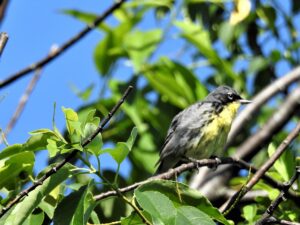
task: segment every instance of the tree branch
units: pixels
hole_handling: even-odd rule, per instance
[[[32,191],[39,186],[42,185],[45,180],[53,174],[55,173],[74,157],[79,152],[81,151],[77,150],[74,150],[61,161],[42,176],[41,178],[34,182],[34,184],[20,193],[16,198],[9,202],[7,206],[3,208],[2,209],[0,213],[0,218],[9,210],[31,191]],[[129,86],[124,93],[122,97],[118,102],[108,114],[107,117],[102,120],[99,125],[97,129],[82,143],[82,147],[84,147],[88,145],[97,135],[98,134],[102,132],[105,126],[116,112],[128,96],[131,91],[132,91],[133,87]]]
[[[2,0],[0,6],[0,24],[2,24],[6,13],[7,8],[9,1],[10,0]]]
[[[300,175],[300,167],[296,167],[296,170],[294,174],[290,180],[286,183],[284,184],[284,188],[282,189],[280,193],[277,197],[270,205],[267,209],[265,213],[263,214],[261,219],[256,222],[256,225],[261,225],[266,224],[266,222],[273,214],[275,210],[279,205],[280,203],[286,199],[286,196],[288,191],[291,187],[293,183],[297,180]]]
[[[133,190],[142,185],[150,182],[154,180],[163,179],[170,179],[176,175],[180,174],[188,170],[195,169],[200,167],[211,166],[215,166],[228,164],[232,164],[256,173],[257,169],[252,167],[251,165],[241,160],[232,158],[222,158],[217,160],[215,159],[208,159],[196,160],[196,162],[191,162],[183,164],[175,168],[169,170],[161,174],[151,177],[146,180],[139,182],[133,184],[126,187],[120,188],[119,187],[118,192],[114,190],[105,192],[98,195],[94,196],[94,201],[98,201],[111,196],[116,196],[120,193],[125,193]],[[263,178],[267,183],[276,188],[281,190],[284,184],[279,183],[270,177],[263,173]],[[292,192],[289,192],[286,194],[299,200],[299,197]]]
[[[237,192],[225,203],[223,205],[221,208],[221,211],[227,213],[228,209],[229,210],[236,205],[239,200],[240,199],[251,189],[273,165],[278,158],[282,155],[285,150],[294,139],[299,135],[300,129],[300,121],[295,128],[293,130],[279,146],[276,150],[274,154],[265,162],[249,181],[245,186],[244,186]]]
[[[40,77],[41,73],[41,69],[37,69],[33,77],[29,83],[24,93],[21,97],[19,101],[19,103],[16,109],[7,126],[5,130],[1,139],[0,140],[0,145],[7,137],[8,133],[12,130],[21,114],[23,111],[27,102],[28,102],[29,97],[31,94],[34,88]]]
[[[45,65],[49,63],[60,55],[76,43],[102,22],[125,2],[127,0],[119,0],[102,14],[102,15],[95,19],[93,23],[92,24],[87,26],[81,31],[73,37],[66,42],[59,48],[56,51],[49,54],[47,56],[40,60],[21,70],[9,76],[4,80],[0,82],[0,89],[10,84],[20,78],[37,69],[38,68],[44,67]]]
[[[8,40],[8,34],[4,32],[1,32],[0,35],[0,57],[1,57],[5,47]]]

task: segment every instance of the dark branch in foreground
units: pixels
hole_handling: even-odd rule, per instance
[[[240,167],[248,170],[252,172],[256,172],[257,170],[247,163],[242,160],[231,158],[222,158],[217,160],[215,159],[208,159],[196,160],[195,162],[191,162],[183,164],[164,173],[151,177],[148,179],[131,185],[123,188],[119,188],[118,191],[121,193],[125,193],[133,190],[142,185],[154,180],[163,179],[170,179],[176,175],[180,174],[184,172],[192,169],[196,169],[200,167],[209,166],[215,166],[229,164],[233,164]],[[279,183],[270,177],[264,174],[262,178],[265,182],[269,184],[273,187],[281,190],[283,188],[283,184]],[[113,190],[94,196],[94,200],[98,201],[111,196],[116,196],[119,194]],[[287,192],[287,196],[299,199],[299,197],[292,192]]]
[[[34,63],[27,67],[10,76],[4,80],[0,82],[0,88],[4,88],[3,87],[8,85],[16,80],[33,71],[39,68],[43,67],[57,57],[67,50],[68,48],[72,46],[76,43],[102,22],[125,2],[127,0],[119,0],[102,14],[102,15],[95,19],[93,23],[92,24],[87,26],[81,31],[73,37],[66,42],[59,48],[54,52],[47,55],[47,56],[35,63]]]
[[[296,167],[296,170],[294,174],[290,180],[286,183],[284,184],[284,188],[282,189],[280,193],[277,197],[270,205],[262,216],[262,218],[258,221],[257,221],[256,225],[260,225],[267,224],[267,222],[272,216],[275,210],[279,205],[281,202],[285,200],[289,189],[290,189],[293,183],[297,180],[300,175],[300,167]]]
[[[53,174],[55,173],[67,163],[74,157],[75,157],[78,152],[80,152],[79,150],[75,150],[70,153],[70,154],[66,156],[66,158],[59,162],[56,166],[52,168],[47,172],[39,179],[35,181],[33,185],[26,189],[21,192],[20,193],[16,198],[9,202],[7,206],[2,209],[0,213],[0,218],[9,210],[23,198],[36,188],[41,185],[42,185],[45,180]],[[124,93],[122,97],[118,102],[108,114],[108,116],[102,120],[95,132],[82,143],[82,147],[84,147],[88,145],[97,135],[98,134],[102,132],[105,126],[110,120],[115,113],[125,100],[126,99],[133,88],[132,86],[129,86]]]
[[[285,150],[294,139],[299,135],[300,129],[300,123],[298,123],[296,127],[293,130],[278,147],[275,152],[260,168],[249,181],[249,182],[238,191],[221,207],[221,211],[227,213],[225,212],[233,208],[238,202],[248,191],[252,189],[252,188],[273,165],[278,158],[282,155]]]

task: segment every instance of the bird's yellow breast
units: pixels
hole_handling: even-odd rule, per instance
[[[212,121],[208,124],[207,125],[205,131],[203,131],[207,134],[205,136],[209,138],[216,138],[220,133],[221,132],[228,133],[230,129],[232,122],[235,117],[240,106],[240,103],[236,102],[233,102],[228,104],[228,105],[223,107],[223,109],[219,114],[215,114],[213,117]]]
[[[212,115],[212,120],[205,125],[201,131],[201,134],[197,142],[195,142],[193,146],[187,153],[188,157],[197,158],[199,159],[212,156],[212,155],[217,156],[221,156],[223,153],[223,149],[227,139],[228,134],[230,130],[232,122],[236,115],[239,107],[241,103],[233,102],[223,107],[223,109],[220,113]]]

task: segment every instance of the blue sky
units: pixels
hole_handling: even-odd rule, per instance
[[[66,9],[76,9],[88,12],[101,13],[111,5],[114,1],[80,0],[82,1],[62,0],[31,0],[29,1],[10,1],[6,16],[4,22],[1,27],[1,31],[6,31],[10,37],[0,62],[1,70],[0,79],[3,79],[47,55],[51,46],[55,44],[60,45],[86,26],[72,17],[63,14],[59,11]],[[56,120],[56,124],[61,131],[65,128],[65,124],[62,112],[60,110],[62,106],[75,109],[84,103],[70,90],[70,83],[83,90],[93,82],[96,86],[90,101],[97,99],[97,95],[101,86],[101,81],[93,60],[93,51],[96,45],[103,36],[98,30],[94,30],[66,52],[43,69],[41,78],[31,96],[23,114],[12,131],[8,136],[8,142],[11,144],[25,142],[29,136],[28,132],[36,129],[52,127],[52,123],[53,103],[56,102],[57,107]],[[5,128],[18,103],[20,97],[23,93],[32,75],[31,74],[0,90],[0,95],[5,97],[0,103],[1,110],[0,123],[0,128],[5,129]],[[167,44],[161,45],[158,54],[154,54],[153,60],[161,56],[161,52],[167,57],[174,57],[178,51],[180,43],[174,36],[168,38]],[[146,19],[138,27],[144,30],[156,28],[156,24],[153,19]],[[37,171],[40,171],[46,164],[47,151],[45,151],[38,158]],[[119,73],[118,77],[125,79],[127,72],[132,70],[122,64],[122,70],[118,71]],[[285,65],[281,65],[280,68],[276,68],[279,75],[283,74],[290,69]],[[209,71],[202,68],[195,71],[200,76]],[[266,51],[278,46],[274,43],[270,42],[270,46],[266,46]],[[106,22],[110,24],[114,24],[115,20],[111,16]],[[290,6],[287,4],[281,4],[287,12]],[[179,59],[188,65],[190,63],[184,57]],[[284,35],[284,28],[281,24],[280,33]],[[106,160],[110,166],[112,161],[108,157]],[[164,27],[167,21],[163,20],[161,25]],[[280,19],[276,24],[280,25]],[[298,30],[300,30],[298,22]]]
[[[9,40],[1,59],[1,80],[47,55],[51,46],[55,44],[60,45],[81,30],[86,25],[66,15],[59,12],[64,9],[76,9],[91,12],[100,13],[110,5],[113,1],[96,1],[46,0],[44,1],[35,0],[31,1],[10,1],[6,16],[4,22],[1,27],[1,31],[7,32],[9,36]],[[41,78],[33,92],[22,114],[15,127],[7,137],[9,144],[24,143],[29,136],[28,132],[36,129],[52,127],[53,102],[57,103],[56,123],[59,129],[63,130],[65,126],[63,115],[61,111],[61,106],[77,109],[83,102],[71,91],[70,84],[74,85],[80,89],[84,89],[92,83],[96,84],[91,101],[96,98],[100,88],[99,76],[93,61],[93,50],[96,45],[101,39],[102,35],[99,31],[94,30],[83,39],[43,69]],[[20,97],[23,93],[32,75],[32,73],[1,90],[0,95],[5,97],[0,103],[2,109],[0,119],[0,127],[4,130],[17,105]],[[44,151],[37,159],[37,171],[41,170],[46,164],[47,151]],[[111,17],[108,22],[114,22]]]

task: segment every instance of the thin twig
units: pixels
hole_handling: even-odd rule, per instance
[[[40,77],[41,73],[41,69],[37,69],[33,77],[29,83],[24,93],[21,97],[19,101],[18,105],[5,130],[3,134],[3,136],[0,140],[0,145],[3,141],[3,139],[6,139],[9,132],[12,130],[21,114],[23,112],[24,108],[27,103],[30,96],[34,88]]]
[[[96,18],[92,24],[87,26],[81,31],[73,37],[66,42],[59,48],[54,52],[48,55],[42,59],[17,72],[16,73],[9,76],[4,80],[0,82],[0,88],[2,88],[7,85],[8,85],[18,79],[39,68],[43,67],[54,59],[56,58],[84,37],[93,29],[97,26],[102,22],[125,2],[127,0],[119,0],[113,5],[109,8],[100,16]]]
[[[242,198],[248,191],[252,189],[252,188],[262,177],[273,165],[278,158],[282,155],[285,150],[294,139],[299,135],[300,129],[300,121],[295,128],[293,130],[279,146],[276,150],[274,154],[265,162],[249,181],[249,182],[233,195],[225,204],[221,207],[221,211],[227,213],[229,209],[231,209],[237,204],[238,200]]]
[[[262,217],[258,222],[257,220],[256,225],[262,225],[266,223],[265,221],[267,221],[273,214],[275,210],[279,205],[280,203],[286,199],[288,191],[296,180],[297,180],[300,175],[300,167],[296,167],[296,170],[294,174],[290,180],[286,183],[285,183],[284,187],[281,191],[279,195],[277,197],[270,205],[262,216]]]
[[[55,173],[73,158],[75,157],[78,152],[81,152],[78,150],[74,150],[61,161],[47,172],[39,179],[35,181],[33,185],[21,192],[19,194],[16,198],[9,202],[7,206],[3,208],[2,209],[0,213],[0,218],[24,197],[29,193],[39,186],[42,185],[45,180],[53,174]],[[108,114],[106,118],[103,119],[96,130],[92,133],[90,137],[89,137],[82,143],[82,147],[84,147],[88,145],[97,135],[98,134],[102,132],[105,126],[110,120],[112,117],[128,96],[131,91],[132,91],[133,87],[129,86],[124,93],[122,97],[118,102]]]
[[[2,0],[0,6],[0,24],[3,23],[3,22],[6,12],[9,1],[10,0]]]
[[[129,186],[117,189],[119,193],[125,193],[133,190],[142,185],[150,182],[154,180],[163,179],[170,179],[176,175],[180,174],[188,170],[195,169],[200,167],[209,166],[215,166],[229,164],[233,164],[242,168],[247,169],[251,168],[252,173],[257,171],[257,170],[247,163],[241,160],[232,158],[222,158],[218,160],[212,159],[207,159],[197,160],[197,163],[192,162],[183,164],[166,172],[149,178],[149,179],[139,182],[133,184]],[[282,190],[283,185],[279,183],[270,177],[264,174],[262,178],[269,184],[275,188]],[[94,195],[94,200],[98,201],[111,196],[116,196],[119,194],[115,191],[108,191],[95,196]],[[292,192],[288,192],[288,195],[296,198],[299,199],[299,196],[296,195]]]
[[[276,223],[280,225],[300,225],[300,223],[297,222],[293,222],[285,220],[277,220]]]
[[[8,34],[4,32],[1,32],[0,35],[0,57],[1,57],[5,47],[8,40]]]
[[[232,125],[231,130],[229,134],[228,139],[226,146],[230,146],[232,143],[234,139],[239,133],[242,129],[250,120],[261,108],[268,100],[276,94],[280,92],[285,90],[289,85],[298,80],[300,80],[300,67],[297,67],[285,75],[273,82],[258,94],[252,99],[252,103],[246,106],[244,110],[240,112],[236,119],[234,121]]]

